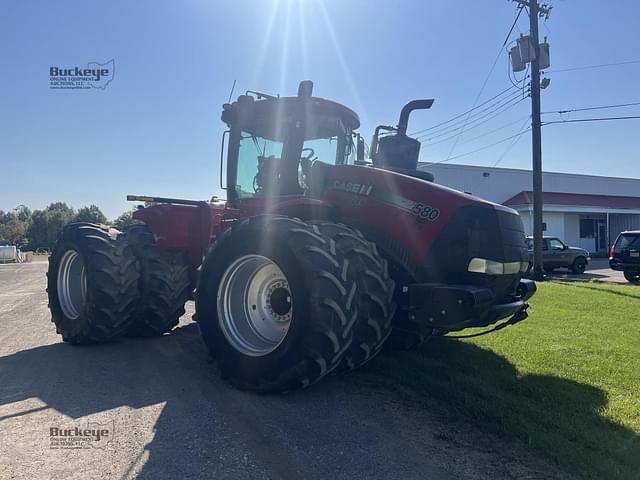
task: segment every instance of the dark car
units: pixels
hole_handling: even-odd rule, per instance
[[[588,251],[581,248],[571,247],[565,244],[557,237],[545,236],[543,239],[543,267],[545,271],[550,272],[557,268],[564,267],[570,269],[574,274],[583,274],[590,260],[590,255]],[[526,237],[526,242],[529,250],[530,262],[530,267],[533,263],[533,237]]]
[[[609,261],[611,269],[621,271],[623,271],[625,278],[632,283],[640,283],[640,230],[634,231],[627,231],[620,233],[615,242],[611,248]]]

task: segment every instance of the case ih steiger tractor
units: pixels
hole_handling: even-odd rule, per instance
[[[221,155],[221,174],[226,163],[227,200],[198,201],[136,196],[127,198],[150,203],[133,214],[138,223],[121,232],[108,226],[82,223],[67,225],[49,260],[48,291],[52,319],[64,340],[73,344],[106,342],[125,334],[145,336],[169,333],[184,313],[185,302],[195,296],[195,318],[209,352],[216,359],[224,377],[239,388],[260,391],[282,391],[310,385],[332,371],[354,369],[373,358],[385,344],[403,348],[416,347],[432,336],[472,327],[488,326],[503,320],[495,329],[526,319],[527,301],[535,291],[535,283],[521,278],[529,263],[522,221],[514,210],[433,183],[431,174],[417,170],[420,142],[405,135],[411,110],[429,108],[433,100],[416,100],[403,107],[397,127],[378,126],[369,150],[372,163],[364,160],[364,142],[354,131],[360,126],[357,113],[337,103],[312,96],[312,82],[301,82],[297,97],[277,97],[250,91],[222,109],[222,121],[228,125],[226,159]]]

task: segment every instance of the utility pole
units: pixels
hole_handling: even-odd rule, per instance
[[[537,0],[529,0],[530,33],[531,39],[530,46],[535,50],[531,64],[531,98],[532,120],[532,162],[533,184],[533,231],[534,249],[533,276],[535,280],[543,280],[543,224],[542,171],[541,109],[540,96],[539,42],[538,23],[539,9]]]
[[[542,149],[541,126],[541,110],[540,93],[541,89],[540,74],[540,49],[538,25],[539,15],[549,15],[550,8],[545,5],[539,6],[538,0],[515,0],[522,8],[529,7],[530,27],[527,58],[531,66],[531,110],[532,150],[533,234],[534,254],[533,263],[533,279],[538,280],[543,280],[543,209],[542,186]]]

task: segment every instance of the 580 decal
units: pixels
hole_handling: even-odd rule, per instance
[[[423,223],[429,221],[434,221],[438,218],[440,214],[440,210],[436,208],[416,202],[411,209],[411,213],[416,216],[416,221],[419,223]]]

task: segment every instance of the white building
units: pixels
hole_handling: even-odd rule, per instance
[[[631,229],[640,229],[640,179],[609,177],[563,173],[545,172],[543,176],[543,220],[546,226],[545,235],[557,236],[570,245],[583,247],[593,253],[605,253],[620,231]],[[435,177],[435,182],[514,208],[522,217],[527,235],[532,234],[532,175],[530,171],[506,168],[497,168],[450,164],[421,164],[418,168],[431,172]]]

